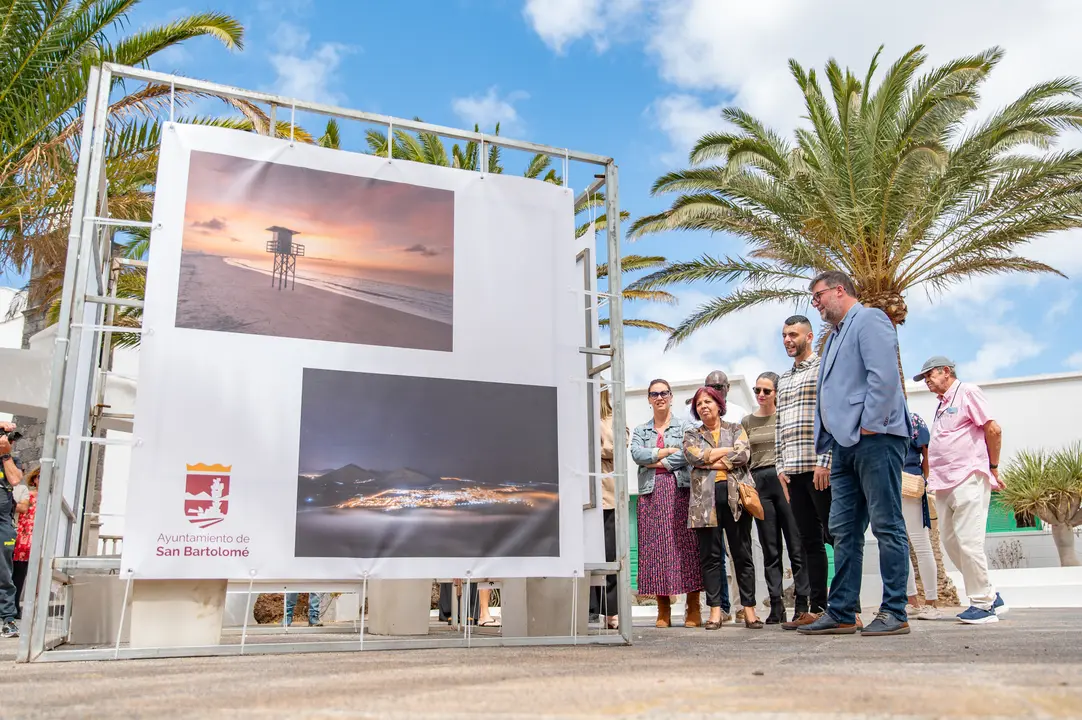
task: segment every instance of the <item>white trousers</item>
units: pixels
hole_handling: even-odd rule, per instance
[[[990,484],[982,475],[974,473],[959,485],[948,491],[936,491],[936,498],[940,535],[951,562],[962,572],[966,595],[971,605],[990,611],[996,594],[989,577],[985,547],[986,527],[991,490]]]
[[[908,537],[917,559],[921,579],[924,586],[924,593],[926,601],[936,601],[938,580],[936,563],[930,538],[930,530],[923,525],[922,499],[902,496],[902,510]],[[914,569],[910,559],[907,587],[907,596],[915,596],[917,591]]]

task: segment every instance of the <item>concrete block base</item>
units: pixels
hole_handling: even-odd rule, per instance
[[[219,644],[226,601],[227,582],[223,580],[134,580],[132,590],[130,644],[132,648],[208,646]]]
[[[507,637],[568,636],[572,635],[572,597],[575,584],[572,578],[503,579],[501,591],[501,609],[502,635]],[[585,635],[588,631],[589,596],[590,583],[586,578],[578,579],[577,634]]]
[[[71,617],[68,643],[98,645],[115,643],[124,599],[126,581],[115,575],[88,575],[79,578],[71,587]],[[125,617],[121,643],[128,642],[130,638],[131,616],[131,600]]]
[[[366,630],[374,635],[428,635],[432,584],[430,580],[374,580],[369,582],[368,591],[369,619]]]

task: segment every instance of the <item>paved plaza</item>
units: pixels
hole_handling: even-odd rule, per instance
[[[753,632],[732,624],[716,632],[678,628],[663,630],[636,625],[632,647],[552,647],[347,653],[14,665],[14,640],[0,643],[0,718],[357,718],[676,717],[777,718],[816,717],[1057,718],[1082,717],[1082,609],[1063,610],[1016,610],[997,625],[974,627],[948,622],[916,622],[909,636],[881,638],[841,637],[811,638],[773,628]]]

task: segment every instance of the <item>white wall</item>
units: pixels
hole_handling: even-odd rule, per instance
[[[1005,465],[1019,450],[1043,447],[1055,449],[1082,439],[1082,372],[1046,375],[977,382],[984,392],[990,406],[992,415],[1003,428],[1003,447],[1000,465]],[[920,414],[930,426],[938,403],[938,399],[921,384],[909,383],[908,388],[910,409]],[[972,381],[969,377],[961,380]]]

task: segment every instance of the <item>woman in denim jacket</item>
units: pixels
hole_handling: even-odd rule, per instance
[[[635,428],[631,440],[631,455],[638,468],[639,499],[638,504],[638,590],[640,595],[655,595],[658,603],[657,627],[669,627],[671,623],[670,595],[688,594],[684,627],[696,627],[701,624],[700,593],[703,587],[695,535],[688,527],[688,519],[690,478],[682,450],[686,422],[672,414],[672,392],[668,381],[657,379],[648,385],[648,399],[654,411],[654,419]]]

